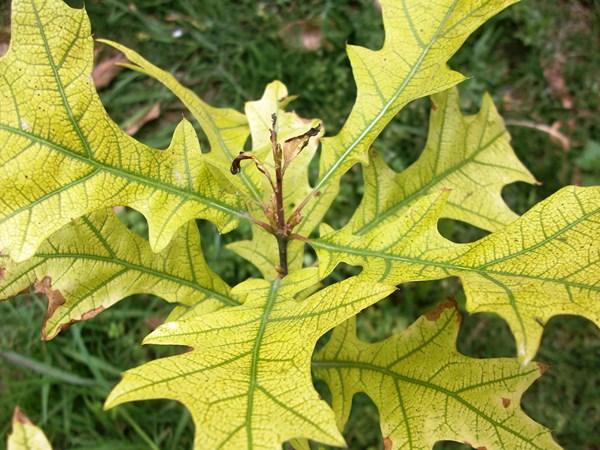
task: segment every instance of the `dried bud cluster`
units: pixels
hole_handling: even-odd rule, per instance
[[[289,165],[308,145],[311,137],[317,136],[321,129],[321,123],[302,134],[288,139],[282,144],[278,143],[277,128],[277,115],[272,113],[272,127],[270,131],[270,137],[275,168],[275,181],[266,167],[257,157],[250,152],[242,152],[233,160],[230,170],[234,176],[241,171],[241,160],[253,160],[257,168],[268,180],[273,192],[268,203],[262,206],[269,223],[256,223],[276,237],[279,246],[280,262],[277,266],[277,270],[281,277],[287,275],[287,241],[291,238],[293,229],[302,221],[301,210],[310,198],[305,199],[286,221],[283,200],[283,178]]]

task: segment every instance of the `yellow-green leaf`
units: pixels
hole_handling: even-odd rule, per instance
[[[396,173],[389,168],[375,150],[370,151],[370,165],[364,168],[367,201],[362,202],[350,223],[353,233],[361,234],[384,222],[386,217],[394,216],[400,211],[408,209],[415,199],[443,188],[453,189],[442,211],[440,216],[464,221],[493,232],[519,217],[504,202],[501,195],[502,188],[507,184],[518,181],[534,183],[535,179],[517,158],[509,143],[510,138],[489,96],[484,95],[482,107],[478,114],[471,116],[462,116],[460,109],[458,90],[454,88],[433,96],[428,142],[420,158],[412,165],[401,173]]]
[[[294,450],[311,450],[308,440],[304,439],[294,439],[289,441],[290,444]]]
[[[48,440],[42,430],[31,422],[31,421],[17,406],[14,411],[12,422],[12,432],[8,437],[7,446],[7,450],[53,450]]]
[[[385,31],[385,42],[381,49],[375,50],[349,45],[347,49],[357,87],[356,102],[344,126],[336,136],[323,139],[323,148],[320,166],[320,175],[315,189],[320,190],[331,180],[339,179],[355,162],[367,162],[366,154],[369,147],[381,131],[403,106],[413,100],[447,89],[463,80],[464,76],[447,68],[447,61],[460,47],[470,34],[490,18],[518,0],[491,0],[487,1],[473,0],[445,0],[434,2],[424,2],[420,0],[380,0]]]
[[[531,449],[547,450],[560,448],[553,440],[549,431],[526,415],[520,408],[521,395],[540,375],[544,368],[534,363],[522,367],[514,358],[476,359],[459,354],[455,346],[460,320],[452,302],[447,302],[421,318],[403,332],[375,344],[362,343],[356,336],[356,323],[354,318],[337,327],[327,345],[316,353],[313,359],[313,368],[316,376],[326,381],[331,391],[339,428],[343,429],[349,415],[354,393],[365,392],[379,408],[381,429],[387,449],[431,449],[438,440],[462,441],[475,448],[518,450]]]
[[[46,294],[48,298],[48,307],[42,333],[43,339],[51,339],[65,327],[76,321],[89,319],[124,298],[137,293],[155,294],[180,305],[174,313],[178,316],[184,315],[192,308],[196,314],[212,311],[226,305],[236,305],[240,303],[230,294],[230,287],[209,268],[202,254],[197,226],[193,220],[178,230],[169,245],[159,253],[153,253],[147,241],[127,229],[111,210],[103,210],[78,219],[62,228],[43,243],[33,257],[21,263],[15,263],[8,257],[0,255],[0,299],[10,298],[34,284],[37,292]]]
[[[194,128],[184,120],[177,129],[170,147],[165,150],[152,149],[127,136],[107,115],[95,90],[92,79],[93,47],[89,22],[84,10],[72,9],[60,0],[14,0],[12,10],[12,38],[9,51],[0,59],[0,139],[3,143],[0,165],[3,174],[0,178],[0,247],[18,262],[29,258],[47,237],[73,219],[107,206],[128,205],[142,212],[148,218],[151,247],[157,251],[163,249],[179,227],[194,218],[205,218],[215,222],[222,231],[231,230],[247,214],[238,197],[223,192],[203,158]]]
[[[238,111],[228,108],[215,108],[202,101],[194,92],[184,86],[170,73],[155,66],[133,50],[115,42],[102,39],[98,41],[110,45],[122,52],[131,63],[122,65],[156,79],[169,89],[182,101],[202,127],[209,141],[211,152],[205,156],[206,161],[220,169],[222,174],[230,175],[229,170],[232,161],[244,147],[249,134],[248,122],[245,116]],[[261,199],[261,183],[249,177],[245,173],[241,173],[236,178],[228,177],[230,182],[234,184],[240,193],[251,198],[255,201]]]
[[[347,228],[326,235],[313,243],[319,257],[322,278],[341,261],[364,267],[363,275],[373,280],[393,284],[417,280],[436,279],[455,275],[462,279],[467,297],[467,309],[472,312],[487,311],[497,313],[507,321],[517,341],[519,359],[524,362],[530,361],[536,353],[545,323],[553,316],[560,314],[578,314],[600,324],[600,188],[567,187],[535,206],[523,216],[504,228],[472,244],[456,244],[443,238],[437,231],[436,225],[449,191],[422,197],[407,210],[389,218],[363,235],[357,235]]]
[[[256,279],[249,280],[234,288],[234,293],[245,300],[242,306],[226,308],[188,320],[166,323],[149,335],[144,343],[185,345],[193,348],[191,352],[151,362],[126,372],[123,379],[106,400],[106,408],[125,402],[144,399],[169,398],[179,400],[190,410],[196,427],[195,448],[205,450],[220,448],[251,449],[281,449],[281,443],[292,438],[305,437],[336,446],[345,445],[336,427],[333,413],[314,389],[311,377],[310,360],[316,341],[327,331],[362,309],[389,294],[394,289],[354,277],[326,288],[301,301],[295,300],[294,296],[318,282],[316,269],[305,269],[273,282]]]

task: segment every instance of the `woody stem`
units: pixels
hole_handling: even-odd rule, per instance
[[[277,136],[275,131],[276,127],[276,116],[273,114],[273,124],[272,139],[274,156],[276,181],[275,189],[276,211],[278,228],[275,235],[278,244],[279,256],[279,264],[281,268],[280,278],[283,278],[288,272],[288,262],[287,251],[288,237],[286,233],[286,224],[283,200],[283,183],[282,154],[281,147],[277,142]]]

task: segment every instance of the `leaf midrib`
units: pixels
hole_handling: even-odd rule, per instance
[[[537,448],[543,450],[532,441],[523,436],[513,429],[501,423],[494,420],[462,398],[457,394],[438,385],[397,373],[389,369],[380,367],[370,363],[364,362],[345,360],[319,359],[313,359],[312,366],[317,369],[333,370],[350,369],[357,369],[360,371],[372,371],[389,377],[394,380],[398,380],[405,383],[418,385],[424,388],[429,389],[447,396],[462,404],[476,414],[483,418],[496,427],[501,428]],[[515,375],[511,377],[504,377],[502,380],[527,376],[532,373],[539,370],[537,368],[526,373]]]
[[[364,256],[409,263],[426,265],[443,268],[449,271],[454,270],[462,272],[468,272],[477,273],[482,276],[491,274],[496,275],[522,278],[553,282],[567,286],[571,286],[596,291],[600,291],[600,286],[585,285],[580,283],[570,282],[563,279],[547,278],[516,273],[505,272],[486,269],[491,265],[500,263],[512,258],[515,258],[540,247],[555,239],[562,234],[566,232],[579,223],[600,212],[600,207],[582,216],[575,221],[568,224],[556,232],[537,243],[518,252],[497,259],[484,264],[478,267],[472,267],[444,262],[431,261],[408,257],[404,256],[392,255],[366,249],[357,249],[319,240],[314,240],[310,241],[311,245],[318,248],[322,248],[331,252],[342,252],[363,257]],[[465,252],[453,259],[461,259],[468,253],[483,243],[480,241],[471,247]],[[469,245],[467,244],[455,244],[458,245]]]
[[[33,256],[43,258],[46,260],[52,260],[64,258],[71,258],[81,260],[85,259],[95,261],[99,261],[119,265],[129,270],[143,273],[177,283],[203,293],[210,297],[216,298],[228,306],[239,306],[241,303],[220,293],[211,290],[189,280],[182,278],[144,266],[129,262],[122,259],[115,259],[112,257],[104,257],[99,255],[95,255],[78,253],[63,253],[52,254],[37,253]]]
[[[476,268],[454,264],[425,260],[414,258],[382,254],[377,252],[360,249],[354,249],[332,244],[325,245],[321,242],[311,241],[311,245],[315,247],[333,251],[337,251],[359,256],[364,256],[377,258],[427,266],[439,267],[443,269],[447,269],[447,275],[452,276],[452,270],[469,273],[486,274],[490,274],[509,277],[514,277],[538,280],[552,282],[564,285],[597,291],[600,291],[600,286],[585,285],[581,283],[571,282],[559,279],[547,278],[522,274],[505,272]],[[460,276],[460,273],[454,275]]]
[[[111,166],[95,159],[88,158],[70,149],[66,149],[55,143],[43,137],[39,136],[0,123],[0,129],[12,133],[30,140],[39,145],[45,146],[54,150],[68,157],[79,161],[90,166],[96,172],[101,170],[106,173],[125,180],[149,187],[151,189],[164,191],[184,199],[192,199],[197,202],[205,205],[213,207],[241,219],[249,220],[248,212],[231,209],[229,206],[202,196],[195,192],[191,192],[184,189],[172,185],[159,183],[157,180],[125,170],[122,168]],[[12,214],[4,216],[0,223],[5,221],[14,215],[29,208],[26,206],[16,210]],[[62,191],[62,189],[58,189],[47,194],[46,197]]]
[[[254,346],[251,352],[251,362],[249,378],[249,385],[247,395],[248,400],[246,412],[246,429],[248,445],[249,449],[253,448],[252,421],[253,405],[256,388],[260,388],[257,379],[258,366],[262,341],[265,333],[269,318],[277,299],[277,293],[280,287],[281,279],[277,278],[270,286],[269,292],[256,337]]]
[[[218,146],[229,161],[233,161],[234,157],[231,153],[223,138],[221,132],[225,130],[240,128],[240,124],[230,127],[222,127],[218,126],[209,110],[216,109],[205,102],[188,87],[182,84],[171,74],[155,66],[149,61],[144,61],[152,67],[147,68],[134,60],[138,58],[145,60],[142,56],[118,43],[104,39],[98,39],[99,42],[107,44],[125,53],[131,52],[128,56],[132,65],[124,64],[123,65],[158,81],[170,90],[175,96],[181,100],[204,129],[204,124],[212,130],[218,144]],[[243,171],[238,174],[257,201],[262,201],[262,196],[257,188],[249,177]],[[157,77],[153,74],[151,69],[159,71],[167,77],[166,81]],[[212,141],[211,143],[211,151],[213,150]],[[215,166],[220,169],[220,165]]]
[[[368,135],[371,131],[381,120],[387,113],[393,104],[400,96],[417,71],[420,67],[431,48],[437,41],[438,36],[440,35],[449,18],[454,10],[458,0],[455,0],[448,10],[429,43],[423,50],[421,54],[405,78],[403,82],[392,96],[388,102],[384,104],[380,111],[375,117],[361,132],[346,149],[332,166],[319,180],[313,189],[315,193],[323,186],[337,169],[345,160],[348,156]],[[338,135],[330,139],[336,139]],[[342,129],[343,131],[347,122]]]

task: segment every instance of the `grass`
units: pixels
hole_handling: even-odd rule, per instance
[[[275,78],[285,82],[290,92],[302,94],[292,105],[303,117],[323,117],[329,134],[335,133],[350,110],[355,89],[344,47],[346,42],[376,48],[384,41],[380,15],[369,1],[303,1],[137,0],[129,2],[105,0],[86,2],[96,37],[110,38],[136,49],[156,64],[172,71],[211,104],[242,109],[245,101],[259,99],[266,84]],[[475,33],[449,64],[472,78],[461,86],[464,110],[476,112],[482,93],[489,90],[510,126],[515,150],[541,183],[541,187],[519,184],[507,187],[503,193],[511,206],[520,213],[566,184],[594,182],[600,172],[600,122],[595,115],[600,108],[600,81],[595,75],[600,69],[599,2],[530,0],[510,8]],[[9,432],[11,408],[18,403],[46,432],[56,448],[85,449],[190,449],[194,432],[188,412],[175,402],[157,401],[124,405],[103,413],[102,402],[122,371],[178,350],[138,346],[157,318],[165,317],[170,307],[159,299],[141,295],[118,304],[93,320],[72,327],[47,344],[39,340],[45,301],[29,293],[0,304],[0,437]],[[556,440],[568,450],[600,448],[599,330],[583,318],[562,316],[549,322],[537,360],[550,364],[548,371],[524,396],[524,409],[536,420],[553,429]],[[166,147],[183,109],[167,90],[135,73],[125,72],[100,94],[107,109],[116,121],[123,124],[144,108],[160,102],[163,112],[161,118],[142,129],[137,138],[154,146]],[[409,283],[391,298],[365,310],[359,318],[362,339],[374,341],[401,330],[437,302],[452,294],[461,302],[462,292],[455,279],[434,283]],[[426,141],[428,101],[422,99],[407,106],[376,141],[386,160],[398,171],[406,167],[417,158]],[[465,317],[457,345],[461,352],[477,357],[514,356],[514,340],[503,321],[487,314]],[[224,247],[235,235],[220,236],[209,223],[200,225],[208,261],[231,284],[257,273]],[[367,397],[359,395],[346,431],[351,449],[383,448],[377,424],[377,409]],[[341,194],[326,220],[339,227],[362,198],[360,168],[354,168],[344,178]],[[551,125],[557,123],[570,144],[567,152],[545,132],[519,125],[523,123]],[[449,220],[443,224],[446,235],[472,241],[480,231]],[[313,53],[292,37],[303,30],[322,33],[321,45]],[[0,41],[6,37],[6,6],[0,6]],[[144,221],[132,213],[125,218],[138,231],[144,233]],[[456,444],[440,443],[435,448],[459,448]],[[566,88],[564,92],[556,87],[562,76]]]

